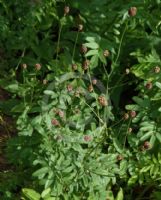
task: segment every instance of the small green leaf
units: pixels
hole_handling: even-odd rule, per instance
[[[67,167],[67,168],[63,170],[63,173],[71,173],[74,167],[72,166],[71,166]]]
[[[51,188],[48,188],[44,190],[41,195],[42,198],[47,198],[47,197],[50,193],[51,192]]]
[[[99,47],[99,45],[97,43],[93,42],[89,43],[85,43],[85,46],[92,49],[98,49]]]
[[[155,164],[153,164],[152,166],[151,164],[150,172],[150,176],[152,176],[154,172],[155,166]]]
[[[23,188],[22,191],[23,195],[29,199],[30,200],[40,200],[41,197],[40,194],[35,191],[35,190],[27,188]]]
[[[42,176],[43,175],[44,176],[48,171],[49,170],[48,167],[44,167],[40,169],[33,173],[33,176]]]
[[[86,40],[89,42],[94,42],[95,40],[95,38],[93,37],[88,36],[87,38],[86,36]]]
[[[156,136],[159,141],[160,143],[161,141],[161,134],[158,132],[157,131]]]
[[[97,55],[98,54],[98,50],[94,49],[95,50],[90,50],[84,55],[87,57],[94,55]]]
[[[113,142],[114,146],[119,153],[122,154],[123,152],[123,147],[122,147],[120,142],[119,142],[117,138],[113,138]]]
[[[160,89],[161,89],[161,83],[160,82],[156,82],[156,86]]]
[[[92,69],[96,67],[97,67],[98,63],[98,55],[94,55],[94,57],[93,55],[90,61],[90,63],[91,69]]]
[[[132,176],[128,181],[128,186],[131,186],[135,184],[138,178],[138,176],[136,175]]]
[[[140,185],[141,183],[141,186],[144,182],[144,177],[143,173],[140,173],[139,175],[139,179],[138,180]]]
[[[156,136],[154,135],[152,135],[150,139],[150,143],[153,148],[154,145],[156,140]]]
[[[49,90],[45,90],[44,93],[45,94],[51,96],[53,97],[51,98],[56,98],[58,95],[53,91]]]
[[[15,81],[15,82],[11,84],[6,86],[5,89],[9,91],[9,92],[13,92],[13,93],[18,91],[19,89],[18,82]]]
[[[127,105],[124,107],[128,110],[130,110],[139,111],[140,109],[140,107],[139,106],[135,104],[130,104],[132,105]]]
[[[150,170],[151,168],[151,166],[147,166],[143,167],[140,171],[140,173],[144,173]]]
[[[123,193],[123,189],[121,187],[116,197],[116,200],[123,200],[124,196]]]
[[[136,96],[132,98],[134,99],[133,100],[139,105],[144,108],[151,106],[150,105],[150,100],[148,98],[142,99]]]
[[[102,63],[107,64],[105,56],[103,55],[103,51],[100,50],[98,56],[99,54],[99,59],[100,59]]]
[[[113,29],[115,35],[120,35],[120,33],[117,29]]]
[[[20,113],[24,111],[25,107],[24,103],[19,103],[18,105],[14,106],[11,110],[11,112],[20,112]]]
[[[149,131],[151,132],[148,132],[145,134],[140,138],[140,141],[144,141],[147,140],[151,135],[152,137],[153,131]]]

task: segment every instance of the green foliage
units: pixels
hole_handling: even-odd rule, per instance
[[[151,182],[155,181],[160,180],[160,178],[159,176],[161,172],[160,166],[161,160],[160,154],[159,153],[157,157],[153,156],[155,155],[149,155],[151,156],[144,155],[144,158],[139,157],[141,158],[140,159],[136,166],[135,164],[136,169],[131,172],[132,176],[131,177],[128,181],[128,185],[130,186],[135,184],[137,180],[141,184],[143,184],[145,181],[150,183],[151,180]]]
[[[24,2],[20,0],[9,2],[2,0],[0,4],[1,15],[0,20],[1,41],[0,56],[0,86],[10,94],[9,100],[0,101],[0,111],[16,119],[17,136],[13,138],[8,142],[6,150],[9,162],[15,167],[15,176],[10,178],[13,182],[21,173],[21,178],[17,180],[15,186],[2,184],[2,188],[6,188],[7,194],[0,190],[3,198],[13,199],[17,188],[22,189],[21,198],[25,200],[53,200],[57,199],[64,200],[72,199],[105,200],[141,199],[145,192],[141,194],[133,194],[133,188],[146,186],[152,185],[154,191],[150,197],[157,199],[160,192],[156,186],[161,185],[160,178],[161,171],[160,167],[161,159],[160,145],[161,141],[161,77],[160,73],[161,57],[160,41],[161,27],[159,9],[161,5],[159,0],[154,1],[122,0],[117,2],[104,0],[100,1],[96,0],[90,1],[32,0]],[[136,7],[135,13],[130,13],[130,7]]]

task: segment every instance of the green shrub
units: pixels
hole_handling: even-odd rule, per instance
[[[141,199],[143,195],[149,195],[145,192],[151,187],[155,189],[160,185],[160,168],[161,158],[160,154],[161,130],[160,118],[161,106],[160,45],[160,20],[159,11],[160,1],[127,1],[114,2],[101,0],[88,1],[53,1],[49,0],[43,1],[39,0],[24,2],[18,0],[14,2],[1,1],[1,10],[3,14],[0,18],[0,28],[2,33],[0,63],[3,72],[0,76],[0,85],[6,90],[12,94],[10,100],[0,103],[0,108],[2,112],[12,116],[17,119],[18,136],[9,141],[7,149],[8,158],[12,164],[20,166],[20,170],[29,169],[23,176],[30,174],[34,175],[22,183],[22,198],[31,200],[46,199],[78,199],[99,200],[114,199],[119,200],[136,198]],[[146,187],[141,194],[134,194],[133,187]],[[155,192],[152,196],[158,195]]]

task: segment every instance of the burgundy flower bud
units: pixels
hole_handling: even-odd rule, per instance
[[[68,84],[70,85],[67,85],[67,88],[68,92],[71,92],[73,89],[72,85]]]
[[[51,121],[52,125],[57,126],[61,125],[60,124],[58,120],[56,119],[52,119]]]
[[[128,68],[126,68],[125,73],[128,75],[130,73],[130,69]]]
[[[105,106],[109,105],[108,104],[108,103],[105,97],[104,96],[100,96],[99,95],[98,100],[100,104],[100,105]]]
[[[93,79],[92,82],[93,85],[96,85],[97,83],[97,79]]]
[[[36,65],[35,63],[35,67],[38,72],[41,68],[41,64],[37,63]]]
[[[160,67],[158,66],[157,65],[154,69],[154,70],[155,73],[159,73],[160,71]]]
[[[132,110],[131,112],[130,110],[130,114],[131,118],[135,118],[136,116],[136,111]]]
[[[64,112],[61,110],[60,111],[59,109],[58,114],[62,119],[64,116]]]
[[[92,139],[93,138],[89,135],[85,135],[84,138],[85,143],[86,142],[90,142]]]
[[[151,148],[151,146],[149,142],[147,141],[145,141],[143,147],[145,148],[143,149],[147,149],[146,150]]]
[[[64,15],[67,15],[70,11],[70,10],[69,6],[65,6],[64,9]]]
[[[87,70],[89,68],[90,62],[89,60],[85,60],[83,63],[83,66],[82,66],[84,70]]]
[[[107,57],[110,55],[109,51],[107,50],[106,49],[103,53],[104,56]]]
[[[80,50],[81,53],[84,54],[88,51],[87,47],[83,44],[82,43]]]
[[[77,65],[76,64],[72,64],[72,68],[74,71],[77,70]]]
[[[152,89],[153,85],[152,86],[152,82],[147,82],[146,85],[145,85],[148,90]]]
[[[133,130],[130,126],[128,129],[128,133],[131,133]]]
[[[23,63],[22,66],[23,69],[27,69],[27,64]]]
[[[124,120],[128,120],[129,119],[129,115],[130,114],[126,113],[124,115]]]
[[[118,155],[117,157],[117,161],[119,161],[123,160],[123,156],[122,155]]]
[[[48,82],[45,78],[43,81],[43,85],[46,85]]]
[[[136,15],[137,11],[137,8],[135,7],[131,7],[128,11],[129,16],[133,16],[132,17]]]
[[[93,92],[93,86],[92,85],[93,84],[89,85],[88,90],[89,92]]]
[[[83,26],[84,25],[80,24],[78,26],[78,30],[80,33],[83,29]]]

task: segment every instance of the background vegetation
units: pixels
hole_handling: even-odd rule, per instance
[[[161,138],[161,77],[160,73],[161,57],[161,17],[160,12],[161,0],[121,0],[117,1],[103,0],[82,0],[78,1],[72,0],[32,0],[26,1],[18,0],[12,1],[0,0],[0,31],[1,35],[0,46],[0,169],[0,200],[14,200],[18,199],[29,200],[103,200],[160,199],[161,192],[160,188],[161,182],[161,152],[160,148]]]

